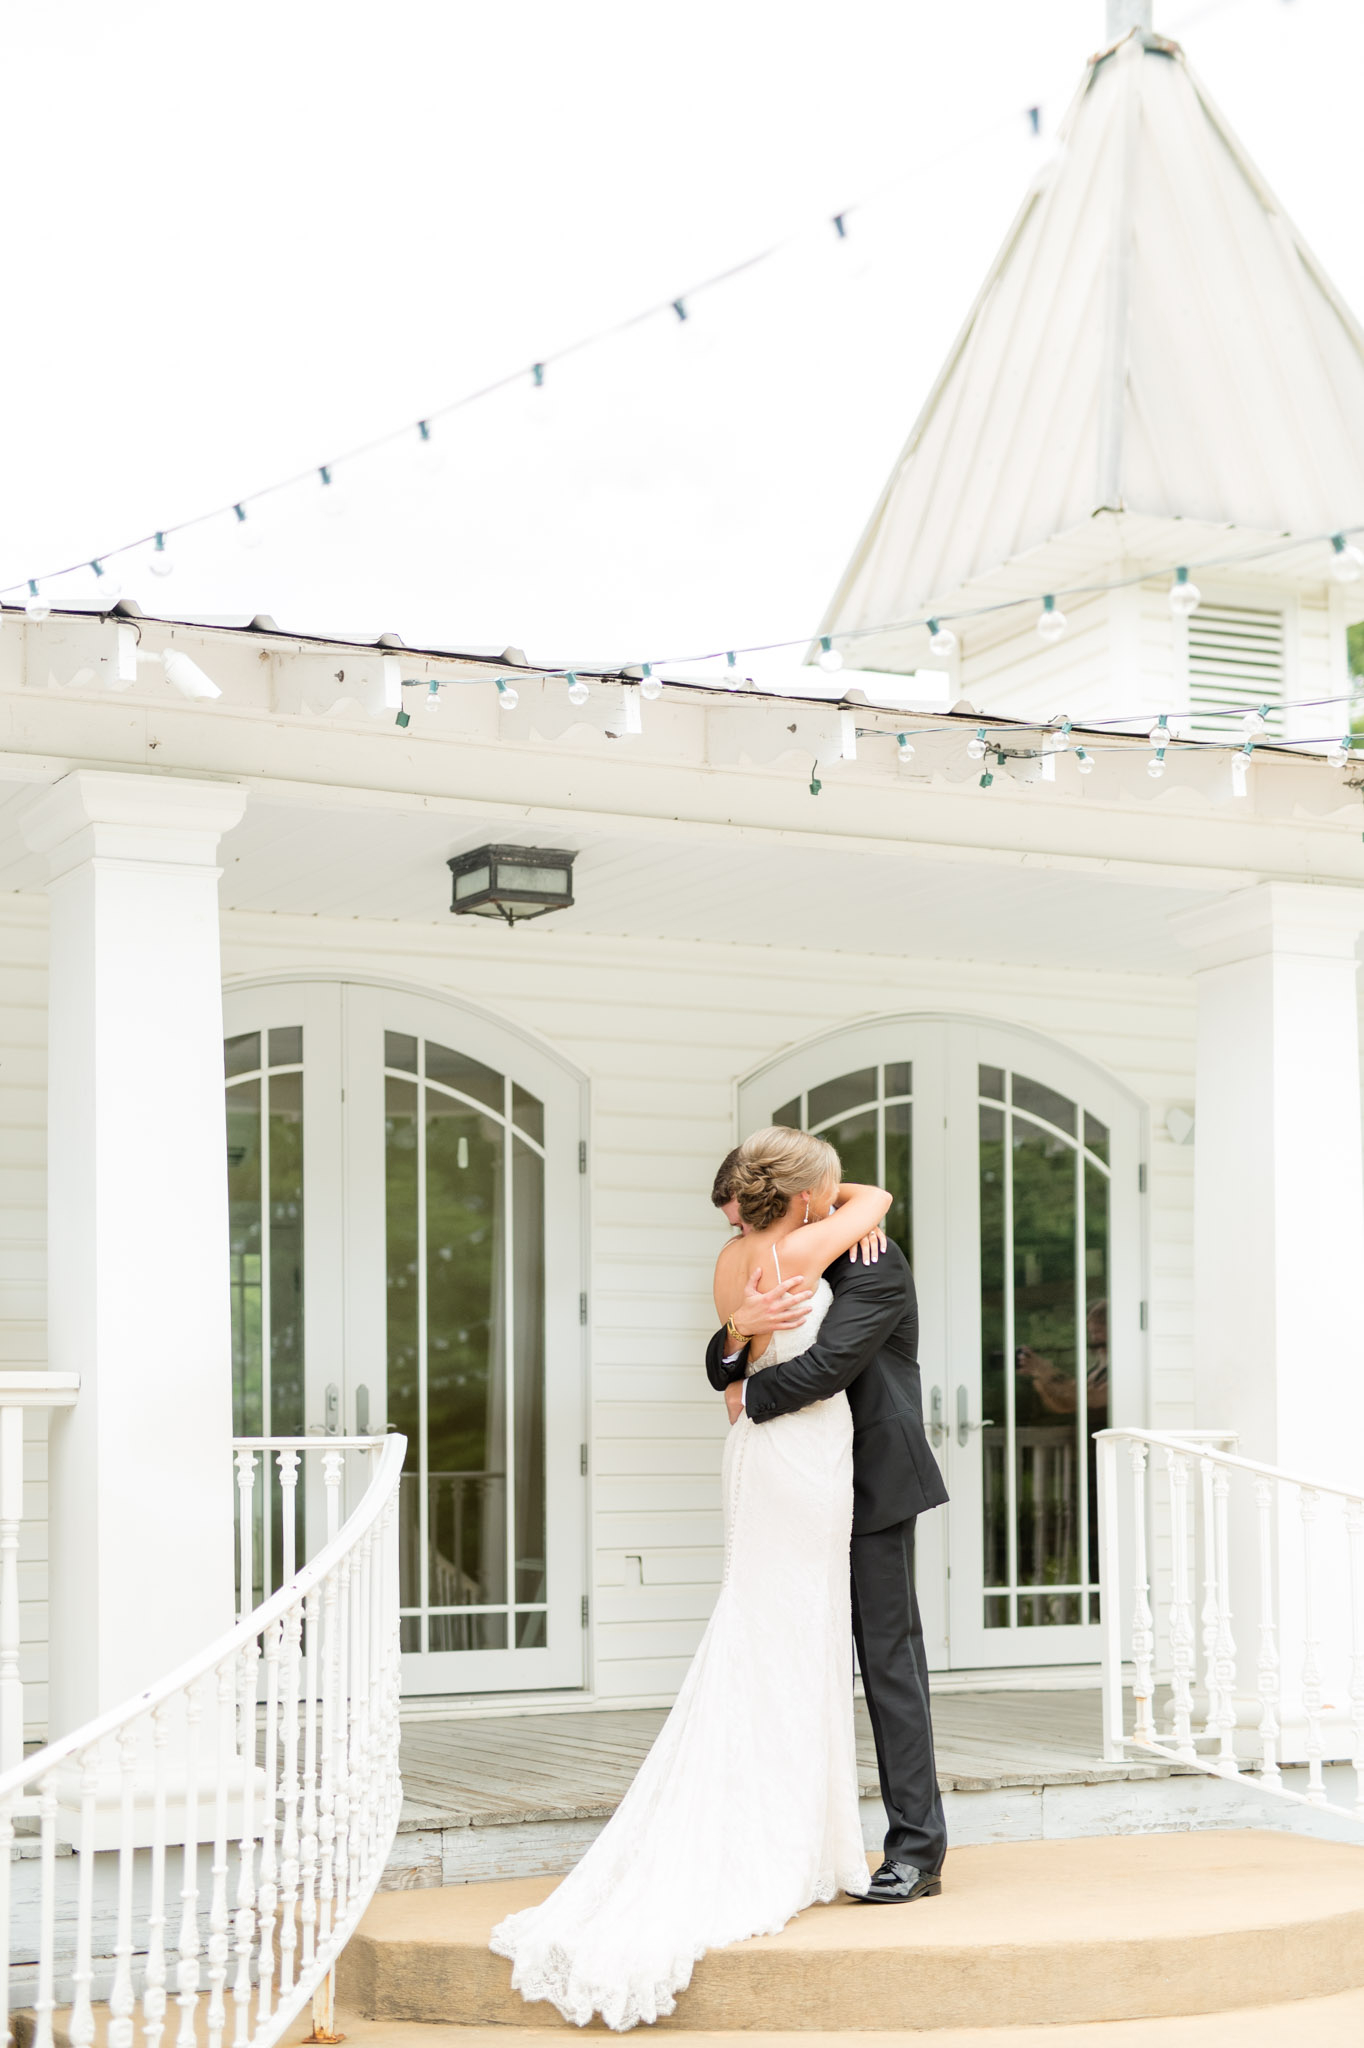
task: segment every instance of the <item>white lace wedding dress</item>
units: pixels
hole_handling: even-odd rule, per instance
[[[578,1864],[544,1903],[508,1917],[492,1932],[491,1949],[513,1961],[512,1985],[529,2001],[550,2000],[569,2021],[585,2026],[595,2013],[620,2032],[670,2013],[705,1951],[780,1928],[811,1903],[867,1888],[854,1746],[849,1557],[852,1505],[852,1424],[845,1394],[830,1399],[757,1426],[743,1416],[730,1430],[722,1461],[726,1550],[723,1581],[714,1612],[667,1721],[619,1808]],[[758,1372],[810,1346],[833,1297],[821,1279],[804,1324],[774,1338]]]

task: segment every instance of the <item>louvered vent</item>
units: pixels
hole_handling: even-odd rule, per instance
[[[1275,735],[1282,733],[1283,668],[1283,614],[1278,610],[1203,603],[1188,621],[1189,692],[1194,734],[1204,737],[1230,736],[1236,721],[1209,717],[1210,712],[1240,710],[1268,704],[1267,727]]]

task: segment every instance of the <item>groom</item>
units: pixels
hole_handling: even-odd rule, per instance
[[[917,1516],[948,1498],[925,1434],[917,1353],[918,1315],[913,1278],[902,1251],[892,1241],[872,1263],[841,1255],[823,1274],[835,1296],[813,1345],[799,1356],[744,1380],[748,1340],[801,1322],[811,1299],[800,1277],[763,1292],[751,1281],[741,1307],[710,1343],[705,1366],[712,1385],[725,1392],[732,1422],[742,1406],[758,1425],[846,1390],[852,1415],[854,1502],[851,1549],[853,1626],[863,1687],[875,1740],[881,1791],[888,1820],[884,1860],[865,1895],[868,1903],[903,1902],[939,1893],[946,1846],[945,1821],[936,1779],[927,1670],[914,1578],[914,1535]],[[724,1165],[716,1179],[712,1200],[727,1213]]]

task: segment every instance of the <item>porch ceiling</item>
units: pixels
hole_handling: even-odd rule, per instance
[[[1169,913],[1216,900],[1223,891],[1147,885],[1064,871],[832,848],[671,844],[640,835],[496,825],[469,828],[446,816],[392,812],[332,814],[257,801],[223,845],[222,905],[229,910],[452,926],[447,858],[486,841],[566,846],[576,851],[575,906],[534,926],[534,932],[742,944],[754,942],[813,951],[970,959],[1012,964],[1144,973],[1187,974],[1187,956],[1168,933]],[[511,946],[526,942],[519,932],[504,935]]]

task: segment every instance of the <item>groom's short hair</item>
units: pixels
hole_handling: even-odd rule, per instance
[[[739,1154],[739,1148],[735,1147],[727,1154],[717,1170],[713,1184],[711,1197],[713,1205],[718,1208],[723,1208],[733,1197],[732,1183],[734,1170]]]

